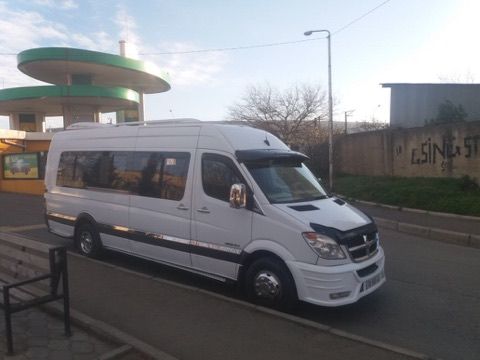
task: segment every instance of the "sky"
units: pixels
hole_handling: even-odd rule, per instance
[[[294,85],[309,84],[327,90],[328,83],[327,60],[327,41],[322,33],[306,37],[302,34],[308,30],[327,29],[331,31],[332,87],[336,101],[334,120],[343,121],[345,111],[352,111],[349,121],[377,120],[388,123],[390,89],[382,89],[381,83],[397,83],[480,82],[480,48],[478,44],[480,4],[478,0],[255,0],[135,0],[0,0],[0,88],[39,85],[43,84],[17,71],[16,54],[29,48],[59,46],[80,48],[119,54],[119,40],[127,40],[127,56],[154,63],[169,74],[170,92],[145,96],[145,116],[147,120],[171,118],[197,118],[203,120],[228,120],[228,109],[244,96],[249,86],[270,84],[273,88],[284,90]],[[284,42],[297,42],[288,45],[183,54],[177,52],[251,46]],[[9,128],[7,119],[0,116],[0,128]]]

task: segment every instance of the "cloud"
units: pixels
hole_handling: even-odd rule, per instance
[[[137,58],[139,57],[140,40],[140,36],[136,33],[137,26],[136,22],[133,16],[130,15],[127,9],[123,4],[118,4],[114,19],[115,24],[119,27],[120,40],[126,40],[126,57]]]
[[[5,54],[1,56],[0,78],[2,87],[8,87],[38,84],[39,82],[28,77],[16,70],[16,55],[19,51],[38,46],[43,40],[54,42],[67,41],[66,29],[61,25],[45,20],[40,14],[29,11],[12,10],[4,3],[0,1],[0,13],[3,15],[0,19],[0,53]]]
[[[68,46],[73,46],[78,47],[84,49],[100,51],[107,52],[111,51],[116,53],[117,45],[116,41],[112,39],[112,36],[104,31],[100,31],[93,33],[89,36],[84,34],[74,33],[69,36],[69,40],[70,44],[65,44]]]
[[[89,33],[74,32],[58,19],[49,19],[37,12],[17,9],[0,0],[0,12],[2,16],[0,20],[0,53],[13,55],[1,55],[0,78],[0,86],[9,87],[34,85],[41,83],[26,76],[16,69],[16,59],[15,54],[26,49],[44,46],[69,46],[105,52],[118,53],[118,40],[123,39],[127,41],[127,56],[149,61],[156,65],[163,71],[169,73],[172,86],[188,87],[216,83],[218,74],[222,72],[229,58],[225,53],[178,54],[156,56],[140,54],[149,54],[167,51],[172,52],[190,51],[200,49],[197,45],[191,43],[173,42],[167,42],[151,45],[143,43],[142,39],[138,32],[138,24],[136,20],[124,5],[117,5],[113,22],[117,27],[117,32],[108,32],[99,30],[101,26]],[[53,2],[64,5],[67,1],[41,0],[36,0],[37,4],[50,6]],[[74,6],[74,1],[68,1],[69,6]]]
[[[137,22],[124,5],[120,4],[117,8],[114,19],[115,24],[119,27],[120,39],[126,40],[126,56],[134,58],[141,58],[150,62],[158,66],[163,71],[169,73],[170,81],[172,86],[195,86],[200,84],[211,83],[215,81],[215,75],[221,72],[228,58],[224,53],[181,54],[154,56],[147,54],[153,54],[163,52],[168,48],[168,52],[177,52],[198,50],[198,47],[189,43],[163,43],[156,46],[149,45],[142,42],[141,37],[138,33],[138,26]]]
[[[226,63],[228,62],[228,56],[224,53],[216,52],[210,53],[184,54],[178,54],[151,56],[146,55],[151,61],[155,63],[164,71],[169,73],[172,87],[179,86],[185,87],[188,86],[195,86],[209,84],[216,82],[216,75],[222,72]],[[199,50],[199,48],[192,44],[175,42],[177,43],[168,43],[162,44],[161,49],[168,49],[168,51],[156,49],[147,49],[146,54],[152,54],[160,52],[182,52]]]
[[[73,0],[34,0],[33,3],[38,5],[43,6],[60,9],[65,10],[70,10],[78,8],[78,4]]]
[[[22,86],[30,86],[37,85],[42,83],[25,75],[17,70],[16,54],[26,49],[44,46],[65,46],[78,47],[93,50],[110,52],[111,51],[115,52],[118,47],[117,42],[113,39],[111,35],[103,31],[99,31],[88,34],[83,34],[70,31],[65,25],[55,20],[46,19],[43,15],[37,12],[10,8],[6,3],[0,1],[0,12],[2,16],[0,20],[0,57],[1,64],[0,69],[0,87],[3,88]],[[64,6],[74,6],[74,1],[59,1],[55,2]],[[53,0],[37,0],[37,3],[48,4]]]
[[[0,2],[0,12],[2,16],[0,19],[0,48],[2,52],[7,51],[12,51],[27,48],[30,46],[38,44],[40,40],[46,40],[55,41],[67,39],[65,26],[45,20],[39,13],[28,11],[18,11],[9,9],[6,4]]]

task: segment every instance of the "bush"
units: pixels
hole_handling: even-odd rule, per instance
[[[480,190],[480,186],[478,184],[477,180],[467,175],[465,175],[460,178],[460,189],[465,192],[477,191]]]

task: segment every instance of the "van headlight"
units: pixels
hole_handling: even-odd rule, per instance
[[[305,232],[301,234],[310,246],[321,258],[326,259],[345,259],[346,257],[340,246],[331,238],[325,235],[319,234],[315,232]]]

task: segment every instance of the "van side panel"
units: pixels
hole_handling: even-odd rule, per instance
[[[58,167],[62,152],[73,151],[85,152],[90,151],[134,151],[136,129],[126,128],[113,135],[106,129],[85,130],[77,131],[68,131],[55,135],[52,148],[50,149],[48,161],[49,165],[46,177],[47,191],[45,195],[49,217],[49,226],[51,231],[63,236],[73,236],[75,222],[80,214],[87,214],[95,220],[102,242],[104,246],[124,251],[131,251],[131,245],[130,240],[122,236],[116,236],[114,228],[128,228],[129,224],[128,213],[130,202],[130,195],[125,192],[108,191],[101,189],[83,189],[60,186],[56,185]]]
[[[189,249],[191,237],[191,218],[192,204],[191,204],[195,155],[195,149],[198,137],[199,127],[173,128],[166,127],[161,129],[140,128],[136,144],[136,153],[148,152],[157,152],[161,154],[167,154],[165,160],[174,166],[177,162],[173,155],[170,159],[168,154],[188,154],[189,159],[184,192],[181,199],[171,199],[132,195],[130,207],[130,225],[133,230],[137,230],[148,235],[143,237],[136,237],[132,243],[135,254],[148,258],[187,267],[191,266]],[[168,181],[175,182],[180,180],[172,176]],[[167,163],[164,169],[168,170]]]

